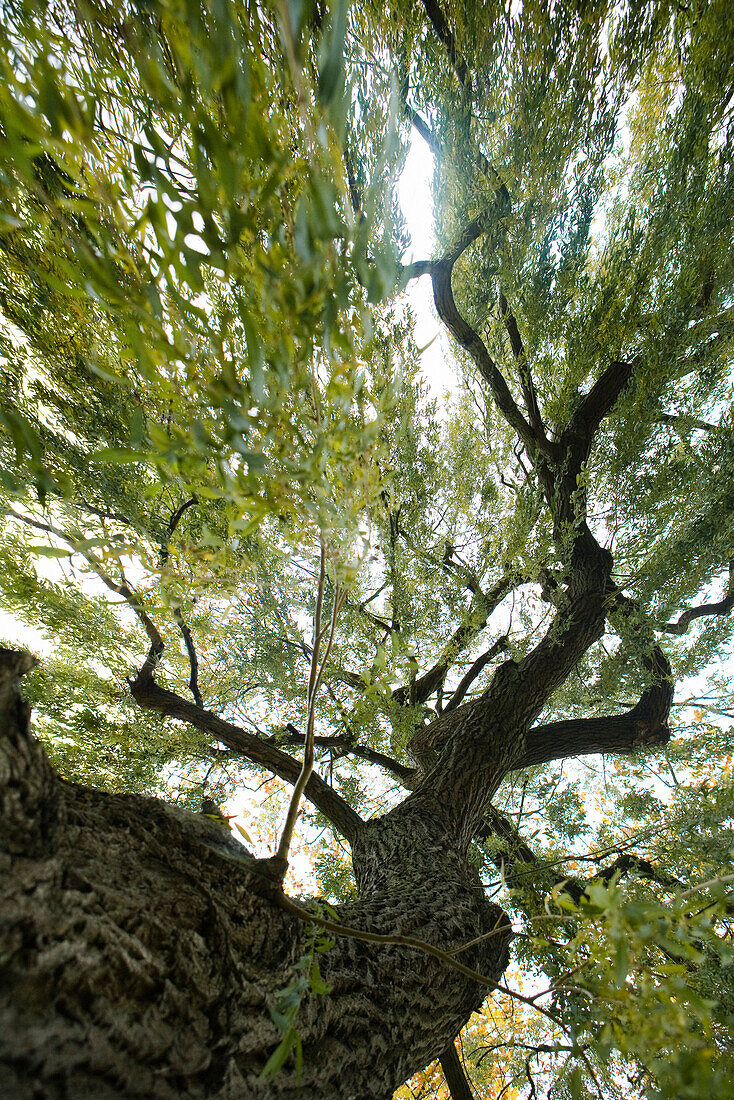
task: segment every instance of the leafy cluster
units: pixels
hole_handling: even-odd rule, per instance
[[[562,600],[580,516],[614,559],[613,583],[626,593],[606,629],[548,701],[540,723],[630,711],[652,682],[649,655],[660,641],[683,690],[673,707],[673,742],[659,754],[542,764],[508,776],[494,801],[511,826],[475,843],[470,858],[517,921],[520,1000],[500,996],[464,1033],[465,1059],[481,1094],[536,1095],[536,1081],[556,1096],[726,1096],[733,1008],[728,868],[734,843],[729,722],[734,486],[732,383],[734,285],[731,82],[734,15],[726,0],[685,4],[366,4],[208,0],[9,0],[0,29],[0,580],[3,607],[50,653],[30,680],[39,731],[62,775],[108,789],[163,793],[196,809],[205,790],[224,800],[261,771],[207,731],[136,707],[128,686],[152,653],[159,682],[283,752],[297,749],[314,706],[317,765],[337,793],[365,818],[394,806],[431,758],[415,748],[431,721],[482,695],[501,662],[527,656]],[[395,187],[410,139],[427,141],[434,160],[435,259],[451,256],[454,302],[548,451],[610,364],[625,364],[630,376],[574,482],[575,520],[555,517],[540,458],[523,447],[465,339],[457,349],[461,391],[448,403],[427,390],[402,289],[416,271],[399,263],[409,238]],[[297,1012],[309,994],[327,995],[316,964],[317,933],[272,1014],[282,1035],[265,1075],[299,1054]],[[325,818],[307,830],[320,890],[337,901],[354,893],[350,865]],[[320,550],[328,557],[325,603],[346,589],[319,693],[309,698]],[[473,222],[479,230],[457,253],[456,242]]]

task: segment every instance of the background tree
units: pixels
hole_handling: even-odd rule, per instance
[[[730,970],[732,808],[727,657],[734,498],[731,437],[732,248],[731,106],[734,17],[726,4],[451,6],[238,3],[7,4],[0,99],[3,585],[5,607],[53,641],[53,652],[26,680],[47,757],[31,737],[17,682],[32,660],[3,653],[3,1061],[14,1096],[386,1096],[437,1058],[451,1095],[728,1096],[733,1000]],[[284,894],[289,828],[269,859],[251,856],[208,810],[265,774],[305,789],[319,901]],[[425,277],[464,372],[464,388],[447,412],[421,385],[404,286]],[[395,186],[411,133],[434,153],[436,254],[409,264]]]

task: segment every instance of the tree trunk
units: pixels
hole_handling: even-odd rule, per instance
[[[386,1100],[409,1075],[441,1055],[486,995],[486,988],[422,951],[339,936],[318,961],[330,994],[307,992],[295,1021],[304,1053],[300,1076],[292,1054],[271,1082],[257,1080],[282,1035],[270,1016],[281,992],[303,971],[295,966],[314,941],[308,925],[280,907],[280,889],[253,858],[213,821],[152,799],[99,793],[60,780],[28,730],[28,710],[17,692],[18,677],[31,666],[26,656],[2,651],[0,665],[0,870],[4,879],[0,924],[0,1064],[5,1094],[17,1100],[187,1097],[226,1100],[249,1096]],[[388,816],[365,824],[352,845],[359,898],[337,910],[338,922],[365,930],[416,936],[447,951],[494,929],[496,933],[461,955],[462,962],[497,981],[506,965],[510,931],[503,912],[486,901],[479,879],[426,800],[404,803]]]

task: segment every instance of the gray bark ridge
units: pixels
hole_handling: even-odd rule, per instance
[[[258,1075],[283,1036],[271,1017],[280,993],[304,972],[297,964],[313,948],[312,928],[279,906],[280,888],[267,871],[214,821],[153,799],[102,793],[66,782],[54,773],[29,728],[29,709],[18,693],[18,678],[30,666],[27,656],[4,652],[0,661],[1,736],[0,869],[3,885],[0,912],[0,1076],[13,1100],[73,1100],[77,1097],[226,1100],[255,1097],[386,1099],[408,1076],[440,1055],[486,996],[486,987],[426,953],[404,946],[369,943],[339,935],[318,959],[323,978],[333,989],[327,996],[306,993],[295,1022],[303,1048],[303,1070],[299,1078],[292,1056],[271,1082],[261,1082]],[[511,932],[505,914],[486,900],[481,884],[437,815],[406,802],[389,816],[366,823],[353,843],[359,897],[336,910],[336,921],[372,932],[415,936],[448,952],[479,936],[488,937],[461,954],[462,962],[496,981],[506,965]]]

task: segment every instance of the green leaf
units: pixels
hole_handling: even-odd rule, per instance
[[[52,558],[60,558],[69,557],[72,552],[70,549],[65,549],[58,547],[49,546],[41,544],[35,544],[28,547],[30,552],[38,556]]]
[[[311,972],[310,987],[312,992],[317,995],[325,995],[331,992],[333,987],[323,981],[318,963],[315,960],[312,965]]]
[[[319,65],[318,90],[320,101],[327,106],[342,92],[344,84],[344,46],[347,24],[348,0],[332,0],[329,22],[321,44]]]
[[[265,1081],[273,1079],[283,1066],[297,1038],[297,1033],[291,1028],[285,1035],[269,1058],[259,1076],[258,1080]]]

